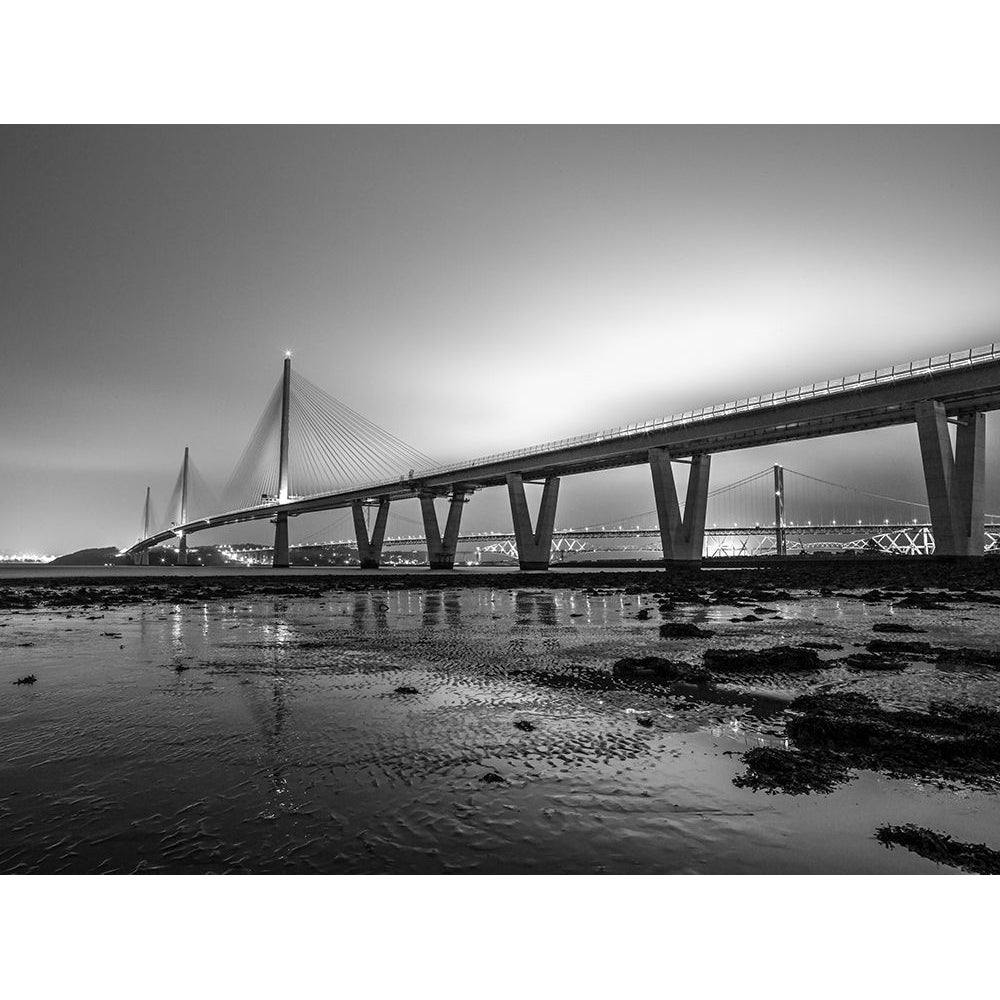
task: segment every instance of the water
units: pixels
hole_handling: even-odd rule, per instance
[[[919,662],[902,674],[851,675],[838,665],[817,675],[764,678],[726,687],[711,700],[561,687],[552,678],[583,666],[605,667],[621,656],[653,653],[696,661],[706,640],[666,642],[658,638],[656,603],[643,596],[525,588],[512,576],[510,589],[468,588],[333,592],[316,599],[247,597],[176,604],[131,604],[105,610],[51,609],[0,613],[0,872],[610,872],[949,872],[904,850],[887,851],[872,838],[879,824],[913,822],[999,848],[1000,810],[995,794],[969,790],[950,791],[862,772],[830,795],[770,795],[733,786],[745,748],[783,742],[782,706],[795,694],[819,685],[872,692],[886,706],[924,706],[932,697],[998,706],[1000,685],[996,672],[946,671]],[[680,616],[718,630],[711,646],[764,646],[822,638],[849,644],[871,638],[871,625],[891,612],[847,598],[808,597],[794,602],[770,602],[782,619],[751,624],[728,622],[748,609],[689,608]],[[924,627],[932,644],[990,645],[996,609],[960,606],[947,612],[896,611],[895,619]],[[14,678],[34,673],[34,686],[11,686]]]

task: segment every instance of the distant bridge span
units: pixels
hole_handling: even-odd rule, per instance
[[[710,459],[713,453],[916,422],[937,555],[980,556],[984,548],[985,411],[1000,409],[1000,351],[993,345],[699,409],[673,416],[417,472],[396,479],[366,483],[333,492],[295,498],[288,491],[288,405],[290,358],[285,360],[278,497],[254,505],[183,523],[141,539],[125,552],[138,555],[159,543],[200,531],[256,520],[276,520],[275,566],[288,566],[287,517],[353,506],[362,565],[379,565],[389,503],[416,497],[421,501],[430,566],[437,568],[453,567],[463,504],[476,489],[507,485],[521,568],[545,568],[549,561],[560,477],[648,463],[651,469],[664,560],[671,562],[700,560],[704,542]],[[531,479],[545,484],[536,525],[532,525],[523,485]],[[683,515],[670,464],[685,460],[691,467]],[[450,497],[447,523],[442,533],[434,506],[435,497]],[[362,507],[378,504],[373,533],[369,534]],[[948,423],[958,426],[953,450]]]

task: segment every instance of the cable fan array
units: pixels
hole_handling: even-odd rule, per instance
[[[434,466],[434,460],[401,440],[333,397],[293,370],[290,377],[289,412],[289,481],[291,493],[299,497],[338,491],[376,482],[407,477],[411,471]],[[222,501],[225,509],[232,510],[268,502],[278,491],[278,457],[283,383],[279,380],[223,492]]]

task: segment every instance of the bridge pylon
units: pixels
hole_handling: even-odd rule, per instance
[[[143,514],[143,524],[142,539],[148,537],[150,533],[151,503],[151,489],[148,485],[146,490]],[[147,546],[133,554],[133,561],[134,565],[145,566],[149,566],[149,550]]]
[[[289,450],[289,417],[291,366],[291,356],[287,352],[284,361],[282,385],[279,449],[278,503],[287,503],[289,496],[288,462]],[[275,535],[272,568],[288,568],[289,561],[288,515],[280,512],[275,516]]]
[[[425,493],[419,495],[424,526],[429,565],[431,569],[454,569],[462,513],[464,505],[468,499],[466,489],[456,488],[450,498],[446,524],[443,536],[441,533],[433,494]]]
[[[352,501],[352,510],[361,569],[379,569],[390,503],[387,498],[379,501],[374,525],[370,534],[365,518],[365,506],[362,500]]]
[[[182,525],[187,523],[188,490],[189,478],[189,447],[185,446],[182,465],[180,510],[178,524]],[[179,537],[177,556],[177,566],[187,565],[188,559],[186,536],[182,533]]]
[[[774,476],[774,517],[776,556],[787,556],[787,544],[785,526],[785,513],[784,509],[785,497],[783,467],[776,463],[773,468]]]
[[[664,561],[668,563],[699,563],[703,556],[711,455],[707,454],[692,455],[683,518],[681,514],[669,452],[664,448],[649,449],[648,458],[653,482],[655,502]]]
[[[956,425],[955,446],[953,450],[948,426],[949,420],[943,403],[936,400],[925,400],[915,404],[915,415],[935,545],[934,556],[980,557],[984,555],[985,543],[984,493],[985,485],[985,414],[981,412],[964,413],[953,421]]]
[[[520,570],[545,570],[550,567],[551,549],[560,478],[551,476],[545,479],[535,527],[533,528],[525,494],[523,479],[520,474],[507,474],[506,479],[508,489]]]

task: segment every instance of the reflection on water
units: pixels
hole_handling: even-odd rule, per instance
[[[936,826],[967,842],[990,841],[1000,819],[995,796],[939,790],[864,774],[831,795],[797,799],[734,787],[743,749],[784,743],[784,707],[798,691],[819,689],[868,691],[888,706],[920,706],[935,698],[997,704],[999,675],[916,663],[904,673],[856,674],[836,664],[818,673],[707,687],[684,683],[667,695],[594,684],[620,656],[658,655],[698,663],[704,640],[661,641],[655,601],[625,594],[514,588],[385,590],[276,601],[258,598],[111,609],[98,621],[49,610],[4,616],[0,719],[0,871],[312,871],[345,872],[934,871],[932,863],[905,852],[885,852],[871,836],[883,821]],[[760,647],[820,638],[850,647],[869,638],[872,621],[888,612],[840,597],[775,604],[781,618],[752,625],[730,623],[734,608],[690,607],[681,616],[713,628],[712,645]],[[992,643],[991,610],[971,607],[958,638],[953,613],[907,611],[930,641],[975,645]],[[32,671],[39,679],[33,687],[11,687],[12,678]]]

